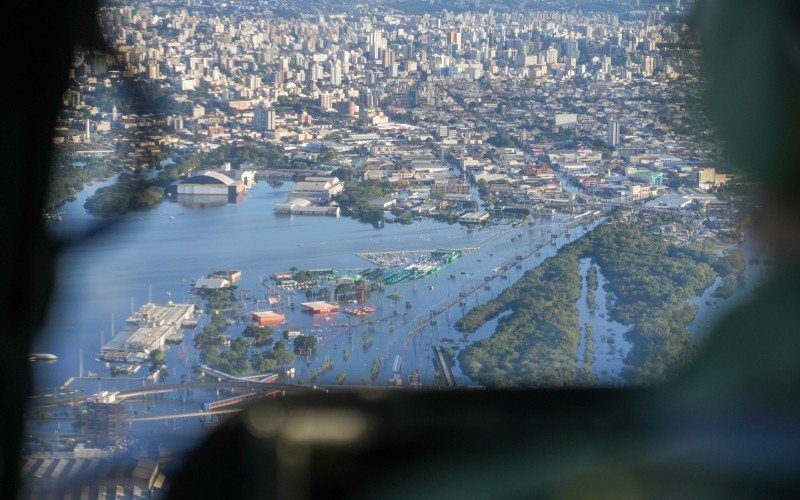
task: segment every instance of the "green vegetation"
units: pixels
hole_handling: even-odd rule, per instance
[[[596,266],[591,265],[587,271],[587,295],[586,300],[589,313],[593,315],[596,310],[596,294],[598,286],[598,272]]]
[[[294,338],[294,350],[299,353],[303,354],[312,353],[315,349],[318,341],[316,335],[302,335]]]
[[[384,212],[382,208],[376,208],[370,205],[370,201],[376,198],[384,197],[390,194],[394,191],[395,187],[388,181],[366,180],[357,183],[352,181],[347,183],[344,191],[333,198],[338,203],[344,212],[346,214],[363,222],[369,223],[377,227],[383,224],[385,220]]]
[[[726,252],[724,256],[720,260],[717,270],[723,277],[723,282],[717,287],[712,295],[717,298],[728,299],[735,293],[737,283],[743,283],[744,279],[744,271],[747,264],[743,249],[738,248]]]
[[[99,189],[85,202],[84,206],[89,213],[102,216],[118,216],[130,211],[149,210],[159,205],[164,200],[164,190],[140,175],[134,174],[121,174],[116,183],[110,186],[106,186]]]
[[[395,314],[397,314],[397,303],[404,298],[404,297],[396,292],[395,292],[391,294],[386,297],[392,301],[392,302]]]
[[[717,298],[727,299],[731,297],[735,292],[735,287],[734,283],[729,280],[723,280],[714,291],[712,295]]]
[[[370,376],[370,380],[374,380],[379,376],[381,367],[381,363],[380,359],[375,359],[373,362],[371,369]]]
[[[84,206],[92,214],[103,216],[119,216],[130,211],[143,211],[153,209],[164,200],[164,190],[172,182],[200,170],[216,168],[228,161],[237,169],[242,163],[250,162],[260,166],[284,168],[292,166],[281,151],[276,146],[260,145],[224,145],[210,152],[196,152],[183,155],[176,162],[162,168],[154,178],[146,178],[139,174],[122,174],[114,185],[101,188],[87,200]]]
[[[273,341],[272,337],[274,332],[272,328],[268,326],[259,326],[254,324],[250,324],[243,330],[242,335],[244,337],[253,338],[255,345],[259,346],[271,344]]]
[[[230,349],[222,350],[216,345],[206,345],[201,351],[201,360],[210,367],[235,376],[249,375],[255,373],[273,372],[294,361],[295,356],[286,349],[286,345],[281,341],[275,342],[273,348],[265,352],[253,351],[248,355],[248,342],[243,338],[237,338],[231,344]]]
[[[201,360],[207,365],[213,368],[235,376],[249,374],[253,372],[253,367],[247,355],[248,347],[247,342],[242,338],[237,338],[231,344],[230,349],[224,350],[220,350],[218,346],[212,345],[206,348],[201,351]]]
[[[594,361],[595,339],[595,334],[594,329],[591,324],[587,323],[584,325],[585,329],[585,349],[584,364],[589,367],[591,367]]]
[[[319,373],[322,375],[328,372],[333,368],[334,364],[332,359],[330,358],[326,358],[320,367]]]
[[[336,380],[336,382],[335,380],[336,385],[343,385],[345,381],[347,376],[346,372],[342,372],[337,375]]]
[[[271,350],[261,352],[251,347],[268,345],[273,342],[273,329],[266,326],[249,325],[242,331],[242,336],[233,340],[227,350],[223,346],[223,334],[229,322],[223,312],[231,310],[235,306],[237,298],[234,286],[228,289],[199,291],[199,295],[205,299],[205,309],[211,313],[210,322],[194,337],[195,345],[200,351],[200,360],[210,367],[235,376],[239,376],[257,373],[273,372],[294,361],[295,355],[287,350],[286,343],[282,340],[275,341]]]
[[[317,282],[318,275],[309,271],[305,270],[301,270],[293,272],[293,279],[301,283],[310,282]]]
[[[535,269],[526,273],[520,280],[487,304],[475,308],[455,324],[457,331],[473,332],[484,323],[506,310],[513,309],[513,313],[500,320],[493,336],[470,345],[460,353],[460,365],[465,374],[484,385],[496,387],[523,386],[559,386],[574,383],[577,373],[576,355],[580,336],[580,328],[576,303],[580,296],[581,286],[577,260],[571,255],[561,255],[548,259]]]
[[[153,373],[166,365],[165,358],[165,354],[163,350],[159,349],[154,349],[156,350],[151,351],[148,357],[150,364],[150,372]]]
[[[714,266],[719,265],[719,260],[710,250],[670,245],[631,226],[604,224],[577,243],[584,255],[592,257],[598,264],[609,281],[608,287],[614,299],[610,308],[611,319],[633,327],[626,335],[633,345],[625,360],[624,377],[633,384],[647,384],[662,380],[684,360],[691,343],[685,326],[694,318],[697,310],[686,302],[712,285],[715,278]]]
[[[79,162],[64,158],[55,164],[51,170],[48,185],[47,200],[47,206],[55,208],[75,199],[75,195],[89,183],[96,179],[107,178],[115,173],[117,167],[111,160],[87,159]]]
[[[498,148],[513,148],[517,147],[517,143],[510,136],[506,135],[499,134],[489,138],[487,141],[490,144]]]
[[[223,316],[218,314],[213,314],[210,321],[200,332],[196,334],[194,339],[196,347],[202,350],[205,346],[219,343],[219,338],[225,326],[225,320]]]
[[[260,373],[275,371],[280,367],[283,367],[293,362],[296,356],[287,349],[284,342],[279,340],[275,344],[272,349],[264,353],[257,351],[253,351],[250,358],[251,364],[256,371]]]
[[[219,289],[199,289],[196,293],[205,300],[205,312],[210,313],[217,311],[228,311],[234,307],[238,299],[236,293],[237,286],[231,286],[231,287]]]
[[[472,310],[455,325],[459,331],[470,333],[508,309],[514,311],[500,320],[493,336],[470,345],[460,355],[461,367],[465,374],[487,386],[559,386],[585,382],[587,373],[575,366],[580,335],[576,302],[581,290],[578,260],[589,257],[602,268],[613,300],[609,302],[610,315],[614,320],[633,327],[626,335],[633,345],[625,360],[624,376],[630,383],[643,384],[661,380],[682,361],[691,343],[685,327],[697,312],[686,301],[699,295],[713,283],[716,273],[725,264],[708,249],[672,246],[635,227],[606,223],[578,240],[567,245],[537,268],[528,272],[516,283],[493,300]]]

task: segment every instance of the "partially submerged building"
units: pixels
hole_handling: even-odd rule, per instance
[[[163,349],[165,342],[169,339],[180,337],[184,321],[192,319],[195,309],[194,304],[180,304],[170,303],[163,305],[147,303],[127,319],[125,328],[102,347],[100,357],[109,361],[126,361],[131,362],[144,361],[152,350]]]
[[[247,170],[207,170],[187,178],[176,181],[167,187],[167,194],[174,197],[180,202],[211,202],[234,203],[238,201],[247,189],[255,183],[255,171]]]
[[[317,177],[309,176],[305,180],[297,182],[287,201],[276,205],[274,209],[275,213],[282,213],[294,215],[317,215],[340,216],[340,209],[332,199],[344,191],[344,185],[341,180],[336,177]]]

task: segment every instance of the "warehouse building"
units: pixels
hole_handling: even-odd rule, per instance
[[[255,172],[247,170],[225,170],[221,171],[213,170],[209,170],[172,183],[167,189],[167,194],[177,199],[191,202],[195,198],[199,198],[234,203],[238,201],[244,193],[255,181]]]

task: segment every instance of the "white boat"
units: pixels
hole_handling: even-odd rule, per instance
[[[48,353],[31,353],[27,355],[30,362],[53,362],[58,360],[58,357],[56,355]]]

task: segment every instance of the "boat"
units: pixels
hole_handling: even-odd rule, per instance
[[[27,355],[30,362],[54,362],[58,360],[58,358],[56,355],[48,353],[31,353]]]

